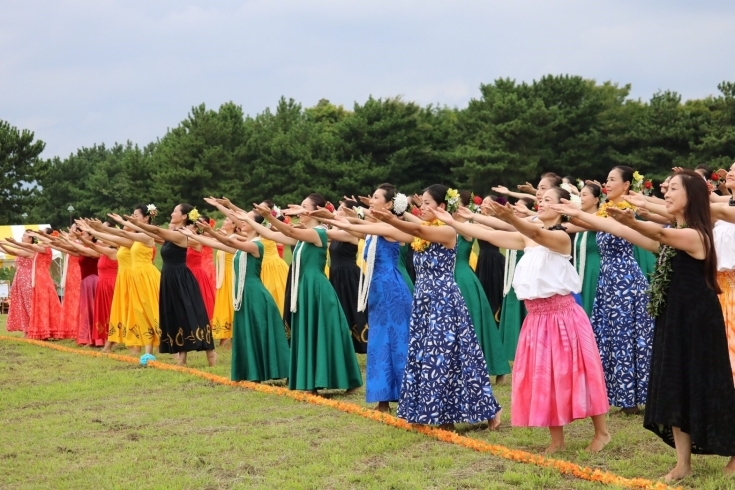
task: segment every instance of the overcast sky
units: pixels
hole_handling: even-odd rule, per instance
[[[212,109],[229,100],[241,105],[245,113],[254,115],[275,104],[282,94],[310,107],[323,97],[349,108],[371,95],[379,97],[401,96],[408,100],[461,107],[479,95],[479,86],[504,76],[527,82],[547,74],[571,74],[632,85],[632,96],[646,100],[658,90],[674,90],[687,99],[716,94],[719,81],[735,81],[735,0],[666,1],[584,0],[491,1],[307,0],[200,1],[0,0],[0,118],[19,128],[30,129],[47,144],[43,157],[64,156],[85,145],[131,141],[145,146],[185,119],[192,106],[204,103]]]

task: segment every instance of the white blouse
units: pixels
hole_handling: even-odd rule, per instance
[[[735,224],[719,220],[715,222],[713,232],[715,246],[717,258],[717,271],[723,271],[735,269]]]
[[[513,281],[513,287],[517,296],[521,300],[547,298],[556,295],[565,295],[581,292],[582,282],[576,270],[570,262],[571,256],[554,252],[543,246],[527,247],[522,257],[517,264]]]

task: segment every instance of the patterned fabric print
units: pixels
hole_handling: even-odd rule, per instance
[[[454,279],[456,248],[451,250],[433,242],[425,252],[413,254],[416,276],[415,290],[410,323],[410,332],[406,370],[404,374],[397,413],[398,416],[412,423],[431,424],[444,424],[460,422],[477,422],[493,418],[500,408],[493,395],[485,360],[474,330],[467,308]]]
[[[381,237],[372,236],[368,239],[367,244],[377,239],[374,269],[368,296],[368,319],[370,326],[370,340],[367,346],[366,379],[366,399],[368,403],[398,400],[406,363],[412,300],[412,296],[398,268],[398,259],[401,245],[397,242],[390,242]],[[365,252],[370,249],[367,245]]]
[[[625,408],[645,403],[649,378],[652,349],[654,321],[647,312],[648,298],[647,292],[648,284],[634,257],[632,244],[625,240],[600,231],[596,236],[601,258],[600,272],[591,321],[602,360],[610,405]]]

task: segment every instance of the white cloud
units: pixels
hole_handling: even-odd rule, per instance
[[[191,107],[204,102],[212,108],[231,99],[252,115],[274,105],[282,94],[309,106],[324,97],[350,108],[355,100],[361,104],[370,95],[379,97],[403,96],[406,100],[462,106],[479,94],[478,86],[504,76],[527,82],[549,73],[568,73],[633,85],[633,96],[647,99],[658,89],[672,89],[689,99],[715,93],[717,82],[735,79],[735,65],[729,62],[734,35],[735,3],[722,1],[684,2],[586,2],[581,0],[537,1],[299,1],[199,2],[185,1],[44,1],[3,3],[4,26],[0,34],[0,116],[16,126],[31,129],[48,144],[44,156],[65,155],[83,146],[129,140],[145,145],[185,118]]]

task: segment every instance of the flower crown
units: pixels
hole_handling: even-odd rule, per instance
[[[637,171],[635,171],[633,175],[633,180],[631,184],[631,189],[636,192],[641,193],[647,196],[651,194],[653,188],[653,184],[650,179],[646,180],[644,176]]]
[[[195,222],[199,220],[200,214],[196,208],[196,207],[187,213],[188,215],[188,219],[193,222]]]
[[[150,217],[155,217],[158,213],[157,207],[153,204],[148,204],[146,207],[148,213]]]
[[[446,206],[446,211],[452,214],[456,212],[459,208],[460,200],[459,192],[455,189],[449,188],[445,196]]]
[[[392,208],[393,213],[399,216],[403,215],[408,209],[409,205],[408,199],[406,195],[401,193],[397,193],[392,200],[393,205]]]
[[[476,196],[472,192],[470,199],[470,201],[468,205],[468,209],[472,212],[475,213],[479,213],[481,210],[482,199],[480,196]]]

